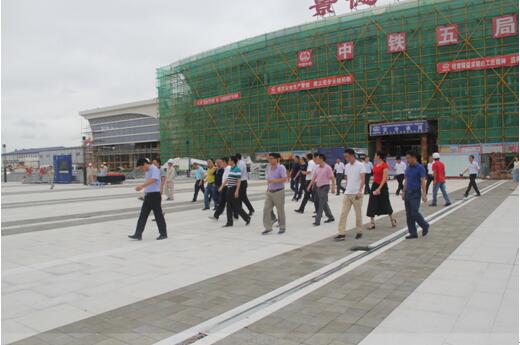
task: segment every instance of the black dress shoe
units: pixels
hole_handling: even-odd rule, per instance
[[[427,236],[429,232],[429,225],[427,228],[423,229],[422,234],[423,237]]]
[[[447,203],[443,206],[447,207],[451,205],[453,203],[450,202],[448,203]]]
[[[338,235],[333,238],[335,242],[336,241],[344,241],[346,239],[346,235],[342,235],[340,234]]]
[[[254,211],[250,211],[249,214],[250,218],[254,213]]]
[[[227,227],[231,227],[234,225],[232,224],[226,224],[221,227],[225,228]]]
[[[361,233],[357,233],[355,237],[355,239],[359,239],[363,236],[362,235]]]
[[[285,229],[281,228],[280,228],[278,232],[278,234],[282,234],[285,233]]]
[[[155,239],[157,240],[163,240],[169,238],[165,235],[160,235],[160,236]]]
[[[317,223],[315,222],[311,224],[314,226],[320,226],[320,223]]]
[[[201,210],[209,210],[210,208],[209,207],[205,207]]]
[[[404,238],[407,239],[416,239],[419,237],[416,235],[408,235]]]
[[[128,235],[128,238],[136,240],[142,240],[142,237],[141,236],[133,235]]]
[[[272,228],[271,230],[265,230],[260,234],[265,235],[266,235],[272,232]]]
[[[294,210],[294,212],[302,214],[304,213],[304,211],[299,209],[295,209],[297,210]]]
[[[251,221],[251,217],[250,217],[246,220],[245,225],[248,226],[249,225]]]
[[[330,223],[335,221],[335,219],[334,218],[330,218],[326,220],[325,219],[324,223]]]

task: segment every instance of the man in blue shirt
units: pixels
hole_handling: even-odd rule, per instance
[[[408,150],[406,157],[408,165],[404,172],[405,178],[402,197],[405,203],[405,207],[407,219],[407,224],[409,233],[406,237],[406,239],[414,239],[418,237],[416,223],[423,229],[422,233],[423,237],[427,235],[429,230],[429,225],[419,211],[421,200],[426,203],[426,172],[422,164],[419,164],[417,160],[417,153]]]
[[[149,163],[149,161],[145,159],[139,159],[137,162],[137,169],[145,173],[145,182],[135,188],[138,191],[144,190],[145,195],[140,214],[134,235],[128,235],[129,238],[137,240],[141,240],[142,236],[149,214],[153,210],[159,231],[160,235],[156,240],[162,240],[167,238],[167,233],[166,224],[161,206],[161,172],[157,167]]]
[[[195,176],[194,195],[192,201],[192,202],[196,202],[198,196],[200,190],[204,196],[204,192],[205,194],[204,181],[205,171],[198,163],[194,163],[193,166]]]

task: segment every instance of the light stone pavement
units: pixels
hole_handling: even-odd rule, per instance
[[[44,186],[3,186],[2,204],[15,205],[2,211],[2,250],[2,344],[26,338],[21,344],[151,344],[239,305],[323,266],[343,256],[353,241],[340,244],[331,242],[329,238],[336,233],[336,224],[325,224],[317,229],[311,227],[311,206],[303,217],[291,211],[298,206],[287,199],[288,231],[285,235],[260,236],[263,182],[254,183],[250,190],[257,211],[251,225],[246,228],[242,222],[230,229],[219,228],[224,222],[215,223],[206,218],[209,213],[200,211],[201,203],[191,204],[191,182],[177,184],[179,192],[174,203],[166,203],[169,240],[160,242],[155,241],[156,227],[150,220],[142,242],[134,243],[124,237],[134,229],[140,203],[130,188],[113,187],[84,189],[77,186],[59,186],[52,192]],[[60,217],[80,219],[83,214],[123,210],[130,214],[122,219],[97,222],[94,215],[92,221],[73,226],[60,225],[53,229],[38,231],[38,226],[45,228],[44,218]],[[396,300],[385,299],[387,315],[402,301],[457,247],[453,245],[444,245],[443,255],[434,255],[419,281],[405,283]],[[277,326],[246,338],[269,337],[281,327],[286,333],[297,334],[291,326],[283,327],[275,313],[261,321]],[[460,234],[459,243],[484,220],[495,207],[481,205],[476,208],[477,220],[469,223],[467,231]],[[364,236],[365,245],[388,234],[389,229],[386,219],[378,222],[378,228]],[[306,342],[316,334],[328,332],[296,322],[308,338],[290,341]],[[450,192],[462,188],[468,183],[465,179],[448,182]],[[331,208],[338,219],[341,198],[331,195]],[[362,333],[364,338],[383,319],[379,315]],[[391,197],[395,212],[403,209],[401,198]],[[44,204],[31,207],[17,207],[16,202],[39,202]],[[338,298],[336,294],[323,287],[324,298]],[[243,338],[240,332],[227,338],[223,343]],[[70,203],[70,199],[91,197],[99,199]],[[357,269],[362,272],[357,277],[372,277],[363,269],[368,263]],[[346,286],[354,291],[350,295],[359,297],[359,286]],[[28,229],[27,224],[34,227],[33,231],[17,233],[17,227]],[[411,254],[402,249],[390,251],[406,256]],[[376,279],[369,289],[376,289],[382,282]],[[24,224],[4,226],[4,222],[25,222]],[[305,298],[291,305],[305,306]],[[399,216],[400,225],[405,224],[402,212]],[[352,228],[355,220],[350,217],[348,227]],[[46,201],[60,202],[49,206]],[[283,337],[276,337],[278,345]],[[363,327],[351,322],[352,327]],[[425,212],[434,212],[426,207]]]

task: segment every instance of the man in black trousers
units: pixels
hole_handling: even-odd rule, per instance
[[[137,167],[140,171],[145,173],[145,182],[135,188],[137,192],[144,189],[145,195],[135,232],[133,235],[129,235],[128,237],[135,240],[141,240],[142,236],[149,214],[153,210],[154,214],[160,234],[157,240],[162,240],[167,238],[167,233],[166,224],[161,206],[161,174],[159,169],[155,166],[151,164],[146,159],[142,158],[137,161]]]
[[[245,204],[245,205],[249,211],[249,216],[252,216],[255,211],[251,203],[248,198],[247,194],[248,180],[248,175],[246,162],[242,158],[241,154],[237,153],[235,156],[237,157],[238,161],[237,165],[241,172],[241,177],[239,193],[240,202]],[[235,214],[235,219],[239,216]]]

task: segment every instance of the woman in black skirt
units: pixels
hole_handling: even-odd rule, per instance
[[[388,215],[393,228],[397,225],[396,219],[392,217],[393,211],[389,197],[387,180],[388,182],[388,169],[389,167],[385,160],[387,156],[381,151],[375,153],[374,162],[375,164],[373,168],[373,181],[367,209],[367,216],[371,218],[371,222],[368,229],[375,229],[375,224],[374,217],[381,215]]]

